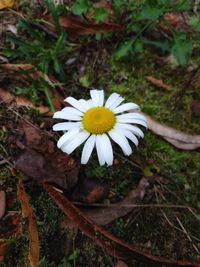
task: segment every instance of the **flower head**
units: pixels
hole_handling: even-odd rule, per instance
[[[115,93],[111,94],[109,98],[104,102],[104,90],[91,90],[90,93],[91,99],[87,100],[82,99],[78,100],[72,97],[68,97],[64,100],[69,103],[72,107],[66,107],[54,114],[53,118],[67,120],[67,122],[58,123],[52,127],[54,131],[67,131],[59,138],[57,145],[62,151],[68,154],[72,153],[78,146],[85,142],[82,153],[81,163],[85,165],[88,161],[95,146],[96,147],[98,158],[100,165],[104,165],[106,162],[109,166],[113,164],[113,151],[111,141],[112,140],[120,146],[124,154],[129,156],[132,152],[132,149],[128,141],[128,139],[133,142],[137,147],[139,138],[144,136],[142,130],[135,125],[147,126],[146,118],[138,112],[139,106],[134,103],[129,103],[121,104],[124,99],[119,94]]]

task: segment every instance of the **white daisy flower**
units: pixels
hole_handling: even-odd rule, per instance
[[[105,164],[109,165],[113,165],[113,151],[111,141],[112,140],[120,146],[124,154],[128,156],[132,153],[132,149],[128,141],[128,139],[133,142],[137,147],[138,143],[138,138],[144,137],[142,130],[135,125],[139,125],[147,127],[147,122],[145,117],[139,113],[139,106],[134,103],[129,103],[121,104],[124,99],[119,94],[115,93],[111,94],[104,104],[104,90],[90,90],[91,99],[87,100],[82,99],[78,100],[72,97],[68,97],[64,100],[69,103],[72,107],[66,107],[54,114],[53,118],[67,120],[67,122],[58,123],[52,127],[54,131],[67,131],[59,138],[57,145],[62,151],[68,154],[72,153],[78,146],[85,142],[82,153],[81,161],[82,165],[87,163],[93,151],[94,147],[96,147],[99,162],[101,166]],[[126,112],[130,110],[136,110],[131,112]]]

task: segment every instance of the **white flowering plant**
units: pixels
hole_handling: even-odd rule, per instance
[[[104,90],[98,90],[94,89],[89,91],[91,98],[88,100],[80,99],[78,100],[72,97],[68,97],[64,100],[72,106],[64,108],[60,111],[55,112],[53,118],[67,120],[67,122],[56,123],[53,127],[53,131],[65,131],[58,141],[57,145],[59,149],[68,154],[72,153],[80,145],[85,142],[82,153],[81,160],[81,164],[87,164],[95,146],[96,148],[99,164],[102,166],[106,164],[111,166],[113,163],[113,150],[111,140],[112,140],[120,146],[124,154],[128,156],[133,152],[128,140],[132,141],[137,147],[138,143],[138,138],[143,138],[144,136],[143,132],[137,125],[147,127],[146,117],[139,113],[139,106],[134,103],[121,103],[125,100],[117,93],[112,93],[106,101],[104,97]]]

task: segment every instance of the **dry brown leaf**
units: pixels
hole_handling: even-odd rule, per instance
[[[118,218],[126,215],[133,210],[133,207],[123,206],[126,204],[136,204],[138,200],[142,200],[144,196],[146,190],[149,185],[149,184],[146,178],[142,178],[137,188],[132,190],[128,194],[122,201],[117,203],[117,206],[113,206],[93,209],[90,210],[88,209],[83,210],[84,214],[89,218],[95,222],[100,225],[106,225]]]
[[[92,177],[94,178],[89,178],[85,177],[87,178],[81,178],[78,183],[73,190],[72,194],[70,195],[70,199],[73,201],[77,201],[85,203],[93,203],[98,202],[103,200],[108,196],[109,192],[109,183],[101,181],[99,181],[99,179]]]
[[[11,64],[7,63],[9,64],[0,64],[0,70],[2,70],[12,72],[23,70],[30,70],[34,69],[34,66],[30,64]]]
[[[10,237],[14,235],[17,236],[20,234],[21,230],[21,219],[18,212],[14,212],[10,211],[0,220],[0,239],[5,239]]]
[[[12,8],[16,6],[16,2],[18,1],[14,0],[1,0],[0,3],[0,10],[3,9],[8,8]]]
[[[147,120],[148,128],[150,130],[157,135],[161,136],[163,138],[170,143],[176,147],[180,149],[187,150],[192,150],[196,149],[200,147],[200,135],[195,135],[187,134],[183,132],[170,127],[160,123],[148,115],[143,113]]]
[[[124,27],[121,25],[110,23],[100,23],[98,24],[89,22],[89,23],[83,21],[80,17],[74,16],[70,14],[66,14],[68,15],[61,15],[59,18],[59,23],[63,30],[67,31],[70,35],[74,36],[85,35],[95,34],[99,32],[116,32],[123,31]],[[51,23],[52,19],[49,15],[43,18]],[[51,26],[47,26],[50,30],[55,31],[53,24]]]
[[[4,240],[0,240],[0,264],[3,264],[5,251],[6,251],[7,242]]]
[[[4,216],[5,212],[6,204],[6,195],[4,191],[0,191],[0,219]]]
[[[172,87],[164,83],[162,80],[158,79],[155,78],[151,76],[147,76],[146,79],[154,85],[159,88],[162,88],[168,91],[172,90]]]
[[[21,204],[22,209],[25,219],[26,217],[28,221],[29,241],[29,259],[31,267],[38,267],[39,265],[39,256],[40,250],[39,239],[36,222],[34,214],[32,209],[30,206],[28,198],[25,191],[23,183],[19,180],[17,187],[17,195],[19,200]]]
[[[50,138],[39,129],[28,121],[20,120],[18,126],[19,124],[19,133],[18,137],[14,136],[14,141],[18,147],[22,149],[22,153],[16,158],[14,162],[15,168],[22,172],[27,176],[30,177],[38,183],[47,182],[53,183],[63,189],[68,190],[74,186],[77,183],[79,170],[79,163],[68,155],[58,150],[56,146],[50,139]]]
[[[163,266],[163,265],[171,267],[181,266],[188,267],[198,267],[200,263],[194,263],[183,261],[175,260],[171,260],[159,257],[160,256],[155,256],[140,250],[136,246],[128,244],[114,236],[108,232],[103,228],[91,220],[86,216],[65,197],[61,192],[57,190],[53,187],[47,184],[44,184],[44,188],[50,196],[58,206],[71,221],[73,221],[76,226],[85,234],[105,250],[111,255],[116,257],[120,259],[124,259],[131,263],[133,259],[144,262],[149,266]]]
[[[23,96],[17,96],[9,92],[9,91],[2,88],[0,88],[0,102],[2,101],[6,103],[7,104],[9,104],[13,102],[16,103],[17,106],[20,107],[34,108],[38,110],[41,113],[47,113],[49,112],[49,108],[45,106],[35,107],[29,99]]]
[[[114,267],[128,267],[128,265],[124,262],[120,260],[121,261],[118,261]]]
[[[193,100],[191,106],[192,111],[194,115],[200,117],[200,100]]]

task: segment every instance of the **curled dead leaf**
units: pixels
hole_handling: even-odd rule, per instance
[[[150,130],[157,135],[161,136],[163,138],[170,143],[176,147],[180,149],[187,150],[192,150],[196,149],[200,147],[200,135],[195,135],[187,134],[181,131],[177,130],[173,128],[160,123],[148,115],[143,113],[147,120],[148,128]]]
[[[23,183],[19,180],[17,187],[17,195],[19,200],[21,204],[22,209],[25,219],[26,217],[28,221],[29,241],[29,259],[31,267],[38,267],[39,265],[39,254],[40,252],[39,239],[36,222],[34,214],[32,209],[30,206],[28,198],[25,191]]]

